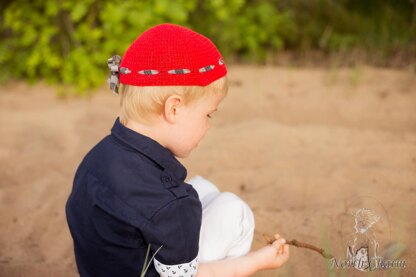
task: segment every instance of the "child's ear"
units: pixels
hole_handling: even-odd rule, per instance
[[[178,109],[182,106],[183,102],[184,101],[182,96],[174,94],[168,97],[165,102],[164,109],[164,116],[166,120],[170,123],[174,123],[176,122],[176,118],[178,111]]]

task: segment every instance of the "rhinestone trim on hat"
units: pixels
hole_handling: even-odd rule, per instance
[[[173,70],[169,70],[168,73],[171,74],[189,74],[191,71],[188,69],[171,69]]]
[[[188,74],[192,71],[188,69],[173,69],[168,71],[169,74]],[[159,71],[157,70],[153,70],[147,69],[149,70],[142,70],[138,71],[139,74],[144,75],[154,75],[159,74]],[[201,73],[205,73],[210,71],[214,69],[215,67],[215,65],[209,65],[204,67],[203,67],[198,70]],[[121,67],[123,68],[120,68],[120,73],[123,74],[130,74],[131,72],[131,70],[125,67]],[[223,65],[224,64],[223,62],[219,65]],[[220,61],[222,59],[221,57]]]
[[[215,66],[213,65],[208,65],[210,66],[206,66],[199,69],[199,72],[202,73],[203,73],[213,70]]]
[[[159,71],[157,70],[142,70],[137,72],[140,74],[145,75],[155,75],[159,73]]]

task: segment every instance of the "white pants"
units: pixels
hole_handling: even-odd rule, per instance
[[[253,212],[250,208],[244,201],[234,194],[230,192],[220,192],[216,186],[212,183],[200,176],[195,176],[187,182],[192,185],[197,192],[201,201],[203,210],[202,221],[199,245],[199,262],[206,262],[219,260],[246,255],[250,250],[253,239],[255,224]]]

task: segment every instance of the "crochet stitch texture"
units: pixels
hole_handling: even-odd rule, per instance
[[[130,45],[122,59],[120,66],[120,83],[129,85],[140,86],[165,86],[186,85],[205,86],[226,75],[227,69],[221,54],[211,40],[204,36],[188,28],[174,24],[166,23],[152,27],[144,32]]]

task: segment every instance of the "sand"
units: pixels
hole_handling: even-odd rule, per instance
[[[189,158],[181,160],[188,169],[188,177],[198,174],[212,181],[222,190],[236,193],[252,207],[257,222],[252,250],[266,245],[261,233],[278,233],[289,239],[296,239],[330,249],[333,254],[342,257],[346,251],[346,238],[354,233],[352,212],[355,208],[368,207],[380,213],[381,219],[373,233],[382,247],[389,242],[403,242],[408,249],[399,259],[407,261],[406,269],[375,272],[375,276],[385,276],[389,273],[405,276],[416,275],[416,237],[416,219],[414,215],[416,198],[416,75],[406,70],[378,69],[365,66],[349,69],[230,66],[229,73],[231,84],[229,94],[213,116],[211,129]],[[88,100],[72,97],[57,99],[55,88],[40,83],[32,87],[16,81],[0,87],[0,276],[78,276],[73,256],[72,241],[66,224],[64,206],[71,189],[75,170],[84,155],[103,137],[108,134],[117,115],[119,99],[104,87]],[[282,269],[259,272],[254,276],[322,276],[330,273],[327,262],[316,253],[291,247],[291,259]],[[334,269],[336,275],[361,276],[355,269],[342,270]]]

